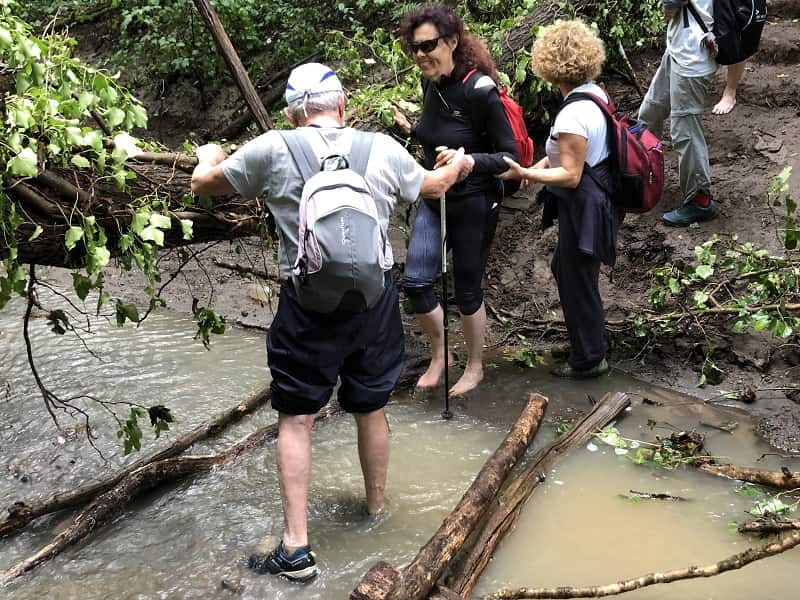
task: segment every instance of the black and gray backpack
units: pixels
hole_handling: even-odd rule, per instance
[[[299,229],[297,258],[293,266],[292,281],[302,308],[321,313],[339,312],[356,313],[371,309],[382,296],[384,287],[384,260],[386,255],[387,237],[381,226],[376,203],[365,177],[374,134],[354,132],[349,155],[334,154],[319,160],[301,131],[286,131],[281,134],[304,180],[304,185],[299,207]]]
[[[735,64],[745,60],[754,54],[758,48],[762,31],[766,21],[767,13],[766,0],[713,0],[713,32],[718,48],[715,59],[718,64],[727,65]],[[687,8],[701,28],[705,34],[709,31],[692,0],[688,0]]]

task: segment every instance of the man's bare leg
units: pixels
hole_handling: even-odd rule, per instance
[[[360,461],[365,484],[368,514],[374,515],[383,510],[390,448],[388,424],[383,410],[379,409],[370,413],[354,414],[358,432],[358,448]]]
[[[486,320],[485,305],[482,303],[479,309],[472,315],[462,315],[462,328],[468,354],[466,368],[462,375],[449,392],[451,396],[463,395],[475,388],[483,380],[482,354],[485,334]]]
[[[307,521],[307,500],[312,458],[311,433],[315,415],[290,415],[279,412],[277,450],[277,464],[285,524],[282,542],[288,555],[297,549],[308,544]]]
[[[744,73],[746,60],[736,64],[727,66],[726,83],[722,96],[718,103],[713,107],[712,112],[718,115],[722,115],[730,113],[736,105],[736,97],[738,85]]]

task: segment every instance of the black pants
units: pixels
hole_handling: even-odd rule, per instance
[[[558,245],[551,261],[551,270],[556,280],[570,342],[570,354],[569,363],[574,369],[584,370],[592,368],[604,358],[606,353],[604,311],[599,289],[600,259],[578,249],[577,237],[569,223],[559,223]]]

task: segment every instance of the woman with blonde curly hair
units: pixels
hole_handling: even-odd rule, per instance
[[[544,205],[542,228],[548,228],[557,218],[559,223],[558,243],[551,262],[551,269],[556,280],[570,342],[570,356],[566,363],[556,365],[551,372],[557,376],[578,378],[595,377],[607,373],[604,312],[599,290],[600,263],[613,265],[620,218],[610,200],[612,180],[609,164],[608,126],[605,115],[592,96],[609,103],[608,94],[591,80],[600,74],[605,55],[603,42],[592,29],[579,20],[559,21],[541,30],[532,50],[531,67],[538,76],[558,87],[565,101],[555,118],[546,145],[546,156],[529,169],[507,159],[510,168],[500,178],[517,178],[543,184]]]

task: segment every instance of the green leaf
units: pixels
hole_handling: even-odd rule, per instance
[[[43,228],[39,225],[37,224],[34,231],[28,239],[29,242],[33,241],[39,237],[43,231]]]
[[[704,280],[709,278],[714,273],[714,269],[709,265],[701,265],[696,268],[695,273]]]
[[[119,327],[123,326],[126,320],[138,323],[139,319],[138,310],[135,305],[122,302],[121,300],[117,300],[115,310],[116,322]]]
[[[90,166],[90,162],[84,157],[80,155],[75,155],[71,158],[70,162],[74,165],[80,168],[87,168]]]
[[[38,173],[38,161],[36,153],[30,148],[25,147],[19,153],[10,160],[7,167],[8,172],[12,175],[27,177],[35,177]]]
[[[148,208],[140,208],[135,214],[132,220],[130,228],[132,232],[139,234],[149,223],[151,213]]]
[[[155,242],[154,243],[159,246],[164,246],[164,233],[162,230],[155,227],[151,225],[142,230],[139,235],[142,240]]]
[[[183,235],[183,240],[191,240],[193,236],[193,221],[188,219],[181,219],[180,221],[182,229]]]
[[[70,327],[68,318],[66,314],[63,310],[58,309],[51,311],[48,315],[48,320],[51,330],[58,335],[64,335]]]
[[[697,308],[707,308],[706,304],[710,297],[709,294],[702,291],[694,291],[694,303]]]
[[[95,266],[100,268],[104,267],[109,263],[110,259],[110,251],[104,246],[96,246],[92,249],[91,253],[93,260]]]
[[[118,108],[112,107],[106,112],[105,117],[107,124],[110,128],[115,128],[123,122],[125,118],[125,112]],[[113,88],[107,88],[107,90],[111,90]]]
[[[72,273],[73,281],[73,286],[79,298],[84,301],[88,295],[89,292],[93,286],[91,279],[79,273]]]
[[[71,250],[74,248],[78,241],[82,239],[84,235],[84,231],[82,227],[71,226],[67,231],[65,235],[65,244],[67,249]]]
[[[171,228],[171,219],[167,216],[157,213],[152,213],[149,220],[150,225],[157,228],[166,230]]]

